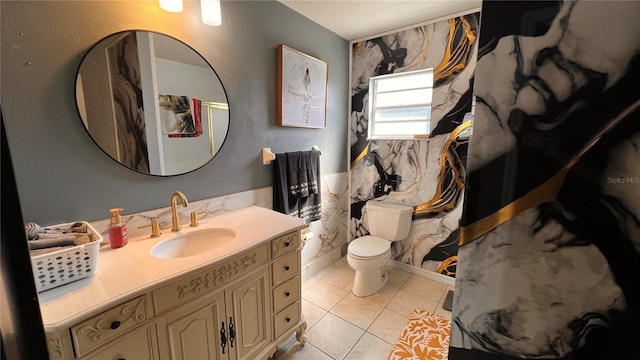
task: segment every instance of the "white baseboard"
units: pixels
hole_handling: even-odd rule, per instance
[[[335,249],[321,257],[315,259],[308,264],[302,264],[302,280],[303,282],[316,275],[316,274],[329,267],[342,258],[340,255],[340,249]],[[428,270],[420,268],[394,260],[390,260],[386,265],[392,267],[426,278],[433,280],[452,287],[455,287],[455,279],[451,277]]]
[[[321,256],[314,259],[308,263],[301,264],[302,268],[302,282],[303,282],[309,279],[332,265],[341,258],[341,248],[336,248],[327,253],[326,253]]]
[[[437,281],[446,285],[454,287],[455,285],[455,279],[451,277],[431,271],[413,266],[411,265],[394,260],[390,260],[387,265],[404,271],[424,277],[433,280]]]

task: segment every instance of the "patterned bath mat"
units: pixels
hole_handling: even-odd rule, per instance
[[[417,360],[446,360],[448,356],[450,329],[450,321],[442,317],[430,313],[421,309],[415,309],[388,357],[388,360],[404,360],[408,359]]]

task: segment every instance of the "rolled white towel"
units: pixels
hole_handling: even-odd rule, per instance
[[[47,248],[86,244],[92,242],[94,237],[88,230],[86,223],[81,222],[77,222],[62,226],[42,227],[33,222],[25,223],[25,230],[27,237],[30,250],[42,249]]]
[[[47,237],[28,241],[29,249],[32,250],[54,247],[65,246],[70,246],[74,245],[76,237],[72,235],[65,235],[51,236],[52,234],[47,234],[46,233]]]
[[[44,229],[37,224],[32,222],[30,222],[25,224],[25,230],[28,240],[36,239],[38,234],[44,231]]]

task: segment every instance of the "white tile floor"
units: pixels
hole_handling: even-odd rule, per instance
[[[367,360],[386,359],[393,345],[398,338],[414,308],[421,308],[449,319],[452,314],[441,307],[448,290],[454,290],[451,286],[394,268],[387,267],[389,278],[387,285],[379,292],[366,298],[360,298],[350,293],[355,273],[346,262],[346,258],[342,258],[330,267],[302,284],[302,310],[308,325],[306,334],[307,342],[303,347],[297,342],[285,352],[277,356],[277,360],[291,360],[295,359],[316,360],[344,359],[351,360]]]

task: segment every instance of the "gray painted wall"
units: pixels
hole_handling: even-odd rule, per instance
[[[322,173],[327,174],[346,171],[348,76],[348,42],[275,1],[222,1],[223,25],[217,28],[201,24],[199,2],[186,1],[184,12],[177,14],[162,11],[156,1],[3,1],[1,5],[1,97],[10,149],[16,173],[24,220],[45,225],[81,219],[94,220],[107,218],[110,207],[125,207],[125,214],[168,206],[171,193],[182,190],[189,200],[198,200],[272,185],[272,168],[261,163],[261,148],[270,146],[274,152],[305,150],[316,144],[323,150]],[[85,131],[76,109],[74,91],[76,72],[83,55],[96,42],[107,35],[127,29],[141,29],[161,32],[180,39],[200,52],[216,70],[227,91],[231,111],[229,135],[225,144],[212,162],[191,173],[172,177],[156,177],[140,174],[117,164],[96,146]],[[280,42],[329,63],[327,129],[284,128],[276,126],[276,49]]]

